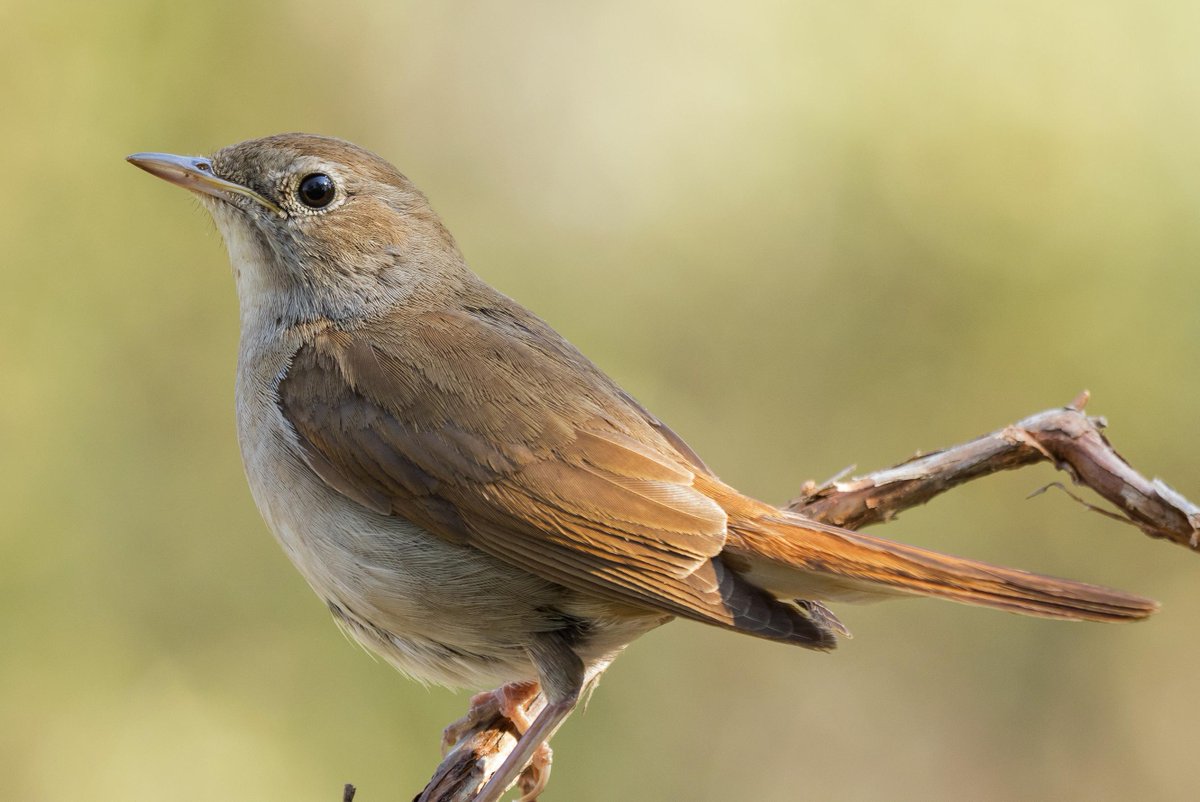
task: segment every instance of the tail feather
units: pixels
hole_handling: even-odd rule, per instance
[[[1110,621],[1141,620],[1159,609],[1156,601],[1108,588],[955,557],[811,521],[791,513],[779,512],[777,516],[756,519],[752,525],[731,527],[731,536],[722,555],[728,564],[753,583],[782,598],[861,601],[897,595],[924,595],[1030,615],[1072,620]]]

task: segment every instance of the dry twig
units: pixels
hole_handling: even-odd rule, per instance
[[[1089,417],[1082,411],[1089,397],[1085,392],[1066,408],[1047,410],[977,439],[936,452],[919,455],[899,465],[846,481],[831,480],[820,486],[809,485],[787,507],[809,517],[854,530],[890,520],[903,510],[926,502],[938,495],[975,478],[1047,460],[1069,474],[1075,484],[1087,486],[1114,505],[1121,514],[1117,517],[1141,529],[1148,536],[1165,539],[1200,551],[1200,508],[1158,479],[1145,479],[1118,454],[1101,431],[1107,425],[1102,418]]]

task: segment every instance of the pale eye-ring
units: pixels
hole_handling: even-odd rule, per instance
[[[334,198],[336,194],[336,185],[330,177],[323,173],[315,173],[305,176],[300,182],[297,189],[297,195],[300,201],[306,206],[313,209],[319,209],[328,205]]]

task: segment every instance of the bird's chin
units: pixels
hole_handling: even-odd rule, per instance
[[[274,251],[262,230],[246,212],[238,206],[210,196],[201,196],[201,202],[209,212],[225,243],[236,284],[244,324],[262,313],[280,317],[279,305],[288,294],[287,276],[282,274]]]

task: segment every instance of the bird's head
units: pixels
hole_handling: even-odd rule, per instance
[[[132,164],[195,193],[212,215],[227,245],[241,296],[243,312],[282,318],[289,324],[319,318],[344,319],[365,317],[416,292],[431,291],[466,271],[453,239],[420,191],[389,163],[369,151],[342,140],[307,134],[292,133],[251,140],[224,148],[208,158],[141,152],[127,157]]]

